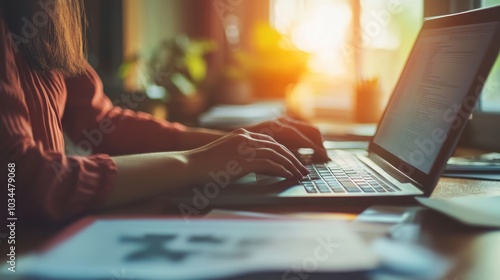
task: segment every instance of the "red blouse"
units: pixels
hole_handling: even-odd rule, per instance
[[[117,155],[175,150],[179,133],[185,128],[181,125],[153,118],[149,114],[135,112],[114,106],[104,93],[102,82],[89,64],[85,73],[77,77],[67,78],[55,71],[44,74],[31,69],[8,35],[8,28],[1,17],[0,19],[0,166],[5,177],[0,178],[3,182],[2,193],[7,195],[7,167],[9,163],[15,163],[15,191],[16,215],[53,221],[62,221],[82,213],[90,207],[102,201],[113,187],[116,175],[116,165],[109,155]],[[66,154],[64,133],[76,144],[77,152],[91,148],[94,154],[70,156]],[[0,205],[6,205],[6,198]],[[5,206],[0,211],[6,212]]]

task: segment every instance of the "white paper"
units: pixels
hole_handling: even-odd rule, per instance
[[[500,227],[500,196],[496,196],[494,197],[460,197],[443,199],[425,198],[417,198],[418,201],[424,205],[469,225],[492,227]]]
[[[370,251],[356,233],[345,223],[335,222],[295,220],[289,221],[193,220],[187,223],[183,220],[161,219],[135,219],[133,220],[98,220],[72,237],[23,267],[22,274],[69,279],[199,279],[215,278],[254,272],[285,272],[290,280],[297,271],[304,273],[325,272],[354,271],[373,269],[379,261],[374,253]]]

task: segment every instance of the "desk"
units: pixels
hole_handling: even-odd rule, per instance
[[[420,236],[417,242],[450,259],[455,263],[447,279],[497,279],[500,275],[499,257],[500,247],[500,231],[472,228],[467,227],[438,213],[423,208],[418,213],[421,230]],[[441,198],[471,195],[478,196],[485,196],[500,195],[499,182],[442,178],[432,196]],[[17,254],[21,255],[37,249],[49,239],[62,230],[64,226],[53,226],[49,227],[38,227],[22,228],[17,231]],[[166,204],[165,199],[159,198],[124,207],[111,209],[97,213],[104,215],[157,215],[161,213],[169,213],[168,209],[175,209],[175,206]],[[266,209],[266,211],[274,213],[293,212],[294,208],[284,209]],[[252,209],[245,209],[263,212],[257,206]],[[365,209],[353,209],[349,212],[360,212]],[[3,261],[6,256],[1,256]]]
[[[474,180],[451,178],[441,178],[436,188],[430,197],[435,198],[444,198],[466,196],[500,196],[500,182],[496,181],[486,181]]]

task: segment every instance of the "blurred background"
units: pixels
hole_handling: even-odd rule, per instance
[[[245,105],[271,101],[283,105],[287,112],[307,120],[335,119],[342,122],[375,123],[379,118],[403,67],[425,17],[440,15],[500,4],[499,0],[246,0],[85,0],[88,22],[89,60],[103,79],[106,92],[113,100],[125,93],[147,94],[147,101],[132,109],[147,111],[159,117],[192,125],[199,125],[200,115],[217,104]],[[477,115],[480,120],[484,117],[487,124],[500,114],[500,64],[498,60],[486,83]]]

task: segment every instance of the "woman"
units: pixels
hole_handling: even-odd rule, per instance
[[[228,163],[235,164],[231,180],[251,172],[255,172],[288,178],[300,178],[308,172],[289,149],[304,147],[314,148],[318,157],[327,158],[319,132],[309,125],[286,119],[264,123],[229,133],[186,127],[154,118],[148,115],[114,107],[103,91],[101,80],[85,60],[82,30],[83,8],[80,0],[18,0],[14,1],[0,0],[0,37],[2,41],[0,48],[0,142],[1,168],[15,174],[15,181],[9,188],[9,193],[15,193],[16,214],[57,222],[67,220],[91,209],[119,205],[165,193],[172,193],[181,188],[210,181],[210,173],[226,170]],[[93,136],[92,154],[84,156],[65,155],[64,133],[76,143]]]

